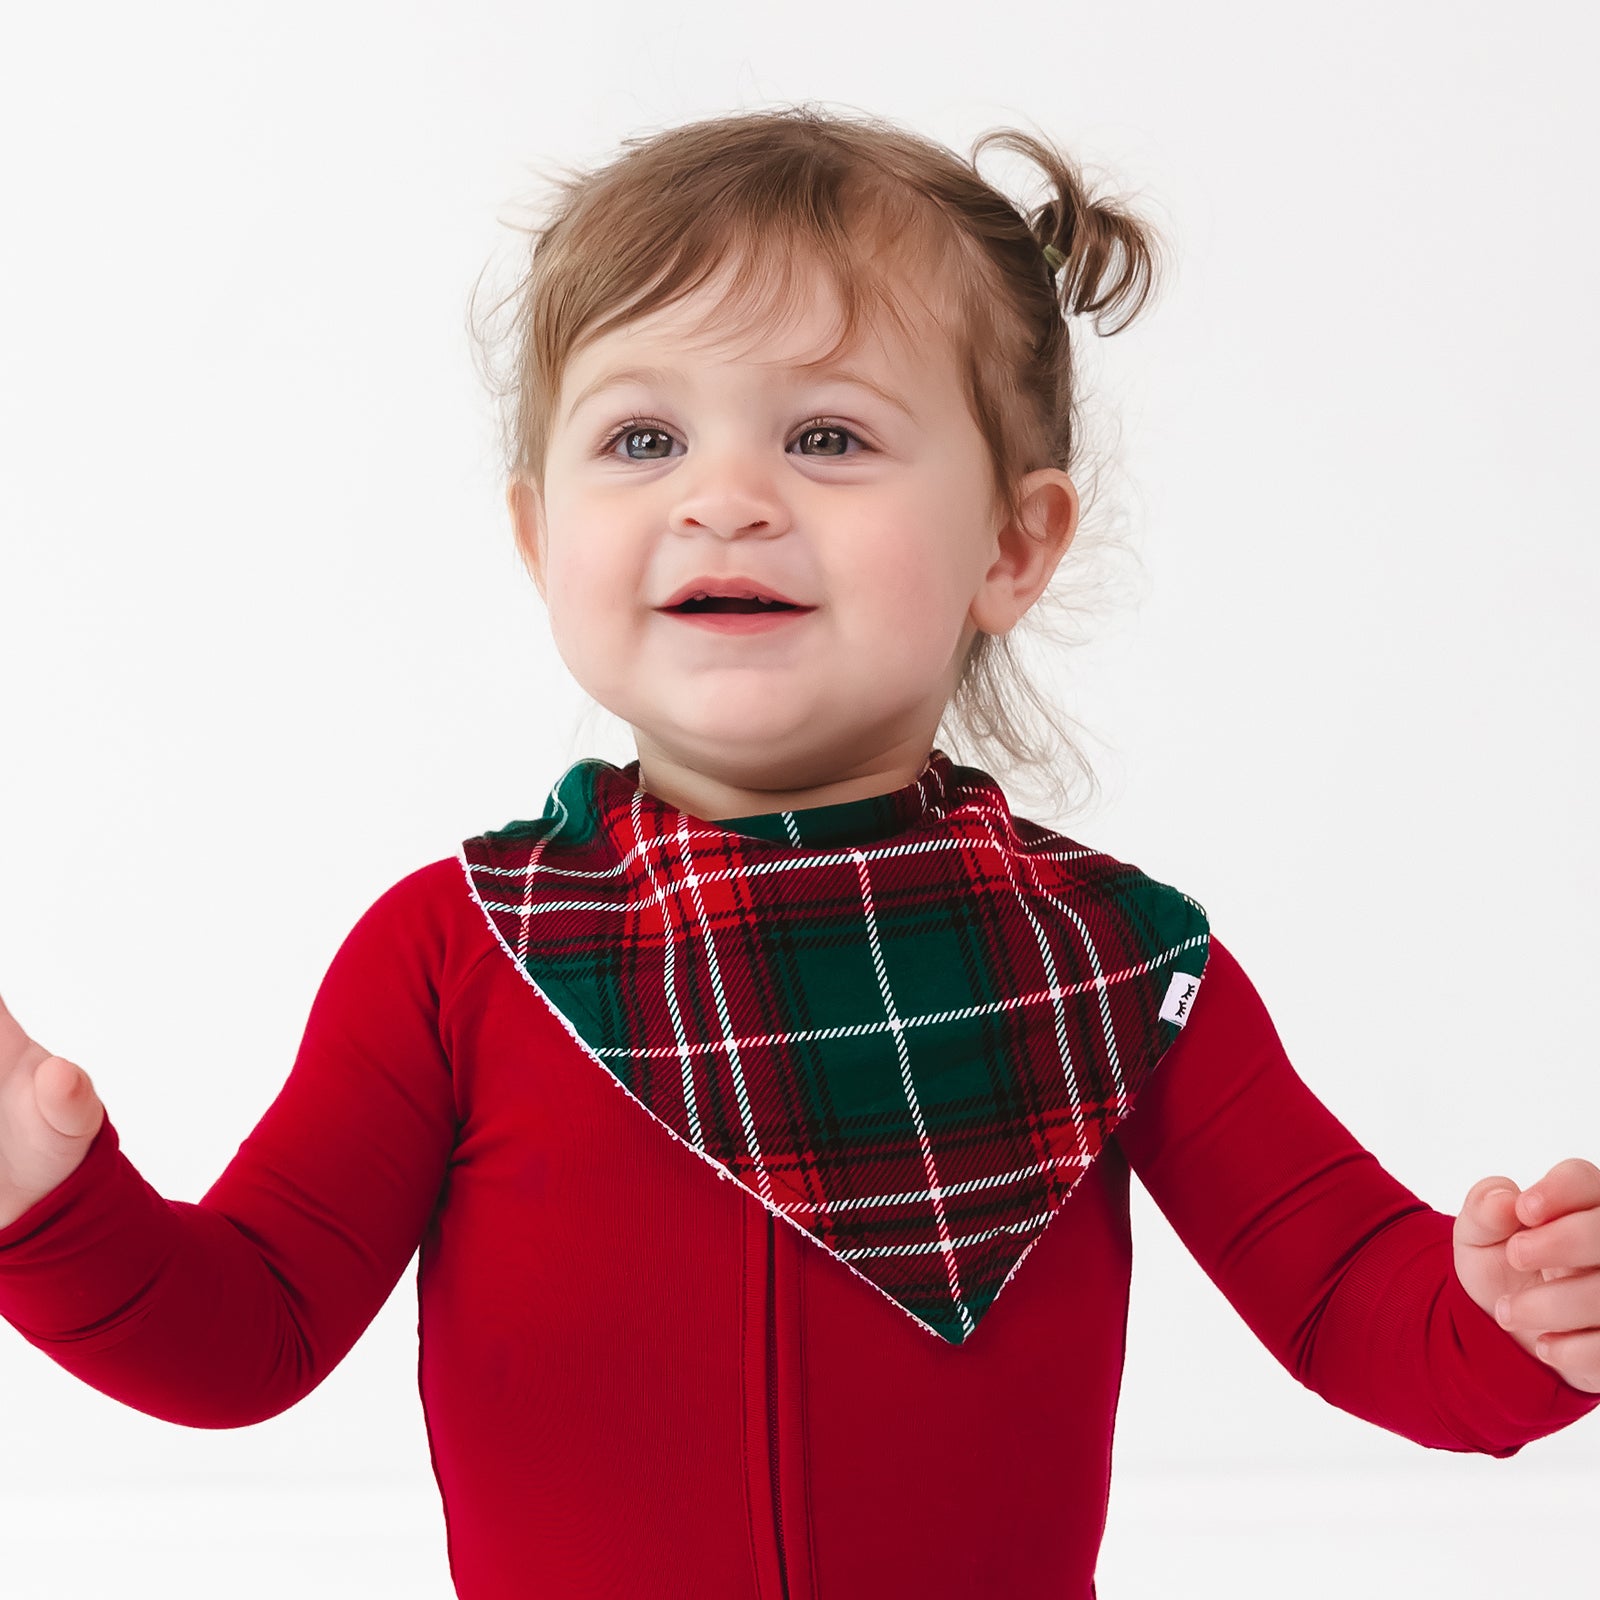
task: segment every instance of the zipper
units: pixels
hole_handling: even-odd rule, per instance
[[[776,1233],[774,1215],[763,1207],[767,1225],[766,1349],[769,1462],[778,1569],[782,1600],[790,1600],[786,1567],[781,1500],[778,1442],[778,1398],[775,1276],[776,1272]]]

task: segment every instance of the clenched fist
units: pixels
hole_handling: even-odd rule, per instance
[[[105,1110],[87,1073],[73,1063],[51,1053],[28,1036],[0,1000],[0,1228],[9,1225],[62,1182],[78,1167],[104,1120]]]
[[[1482,1179],[1472,1188],[1454,1225],[1455,1270],[1469,1296],[1527,1351],[1553,1368],[1569,1385],[1589,1393],[1600,1393],[1600,1167],[1580,1157],[1561,1161],[1527,1190],[1520,1190],[1512,1180],[1499,1176]]]

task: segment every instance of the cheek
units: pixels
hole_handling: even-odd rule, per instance
[[[553,610],[559,609],[577,620],[575,625],[590,626],[603,625],[608,614],[617,612],[621,599],[634,593],[634,581],[620,557],[620,547],[602,538],[594,537],[566,538],[550,550],[546,564],[547,599]]]
[[[841,586],[848,605],[850,596],[866,597],[867,603],[856,610],[866,618],[876,617],[889,626],[908,626],[924,633],[940,633],[942,625],[964,615],[971,598],[965,574],[958,572],[949,552],[931,552],[928,540],[918,540],[875,548],[856,562],[845,576]]]
[[[570,543],[552,552],[546,566],[545,606],[551,635],[559,655],[581,685],[592,694],[597,691],[611,661],[619,652],[617,633],[626,623],[626,608],[622,597],[634,593],[623,573],[607,570],[603,545],[592,541],[587,548],[574,548]]]

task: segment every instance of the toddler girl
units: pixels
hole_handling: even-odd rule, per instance
[[[420,1384],[457,1593],[467,1600],[651,1595],[786,1600],[1095,1593],[1130,1278],[1130,1169],[1270,1352],[1330,1402],[1429,1447],[1504,1456],[1593,1410],[1600,1388],[1600,1169],[1569,1159],[1529,1188],[1485,1177],[1455,1218],[1433,1211],[1382,1168],[1300,1082],[1251,983],[1189,895],[1014,812],[998,780],[937,742],[949,716],[1022,765],[1037,759],[1007,702],[1022,686],[1006,648],[1076,536],[1079,421],[1069,316],[1141,307],[1154,281],[1155,236],[1131,214],[1091,195],[1069,161],[1029,135],[987,134],[1040,162],[1054,192],[1031,219],[947,150],[887,124],[795,110],[741,114],[670,130],[568,185],[518,287],[508,501],[518,545],[575,680],[633,729],[637,760],[575,762],[535,818],[478,834],[382,893],[333,957],[284,1089],[198,1204],[164,1200],[129,1162],[85,1072],[31,1040],[0,1007],[0,1315],[57,1363],[120,1402],[191,1427],[244,1427],[295,1405],[343,1359],[419,1249]]]

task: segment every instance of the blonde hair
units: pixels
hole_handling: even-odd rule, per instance
[[[934,141],[870,115],[841,116],[804,104],[708,118],[623,142],[623,155],[592,171],[562,168],[545,219],[521,230],[534,240],[517,283],[490,311],[482,332],[471,307],[468,320],[483,376],[500,406],[506,473],[541,484],[562,374],[578,349],[647,310],[659,311],[693,292],[727,262],[734,262],[727,315],[758,334],[776,324],[817,267],[829,275],[845,316],[833,356],[852,343],[864,316],[885,316],[913,337],[894,292],[896,265],[913,263],[937,287],[937,314],[954,344],[969,406],[988,448],[998,509],[1017,519],[1016,481],[1029,470],[1050,465],[1076,478],[1086,430],[1068,317],[1093,314],[1096,333],[1119,333],[1138,314],[1155,284],[1160,235],[1117,203],[1091,195],[1075,162],[1041,137],[997,128],[977,138],[968,164]],[[1011,638],[976,633],[935,743],[1064,813],[1076,806],[1056,753],[1097,792],[1097,778],[1050,703],[1024,672]],[[1028,216],[977,173],[976,158],[992,144],[1033,159],[1047,176],[1051,192]],[[1039,617],[1047,600],[1069,617],[1087,609],[1065,601],[1052,584],[1024,618],[1063,646],[1082,642]],[[1094,585],[1082,581],[1082,525],[1055,578],[1070,570],[1079,599]],[[1101,327],[1103,314],[1128,306],[1115,328]],[[1062,259],[1054,278],[1043,250],[1050,245]],[[513,313],[500,333],[489,326],[507,305]]]

